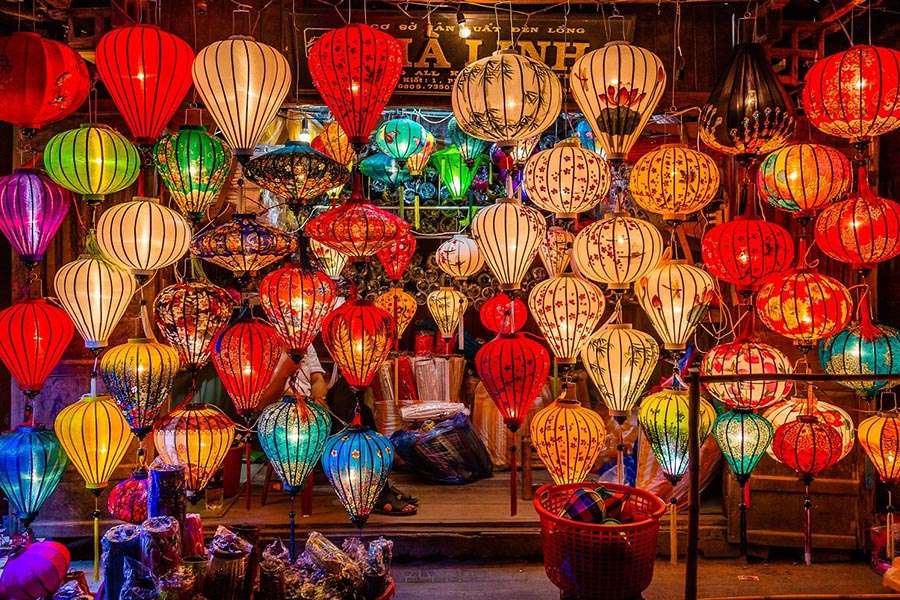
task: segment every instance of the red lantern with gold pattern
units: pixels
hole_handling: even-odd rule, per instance
[[[379,366],[387,359],[392,346],[394,327],[391,315],[370,302],[352,299],[347,301],[327,315],[322,325],[322,339],[346,381],[350,386],[359,390],[368,386],[371,382]]]
[[[533,403],[540,394],[549,374],[550,356],[544,346],[521,333],[503,333],[484,345],[478,352],[475,359],[476,370],[487,392],[496,405],[508,428],[514,432],[518,430]]]
[[[416,246],[416,240],[410,230],[407,234],[399,238],[377,252],[376,254],[386,273],[389,280],[394,281],[399,281],[402,277],[410,263],[415,252]]]
[[[238,412],[243,415],[248,414],[257,407],[263,392],[270,382],[283,350],[282,344],[274,328],[258,319],[246,316],[224,331],[213,345],[212,362],[228,394],[231,398]]]
[[[838,462],[842,455],[842,440],[838,429],[822,421],[818,417],[811,415],[802,415],[795,420],[783,424],[776,428],[772,449],[778,460],[798,473],[802,480],[808,481],[814,478],[822,471]]]
[[[762,280],[773,274],[782,272],[790,268],[794,258],[794,243],[790,233],[785,228],[752,215],[737,217],[733,220],[713,227],[704,235],[701,246],[703,262],[708,272],[717,278],[735,286],[739,292],[747,293],[756,289]]]
[[[486,328],[495,333],[514,333],[524,327],[528,317],[528,307],[520,298],[511,298],[503,293],[498,293],[484,303],[479,311],[479,316],[482,323]]]

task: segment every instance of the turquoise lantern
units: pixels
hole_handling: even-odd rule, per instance
[[[410,119],[404,118],[388,120],[378,128],[374,135],[375,144],[381,152],[397,161],[402,168],[405,163],[408,158],[424,149],[427,143],[428,132],[422,125]]]
[[[464,132],[459,126],[455,117],[453,117],[449,120],[447,129],[449,142],[457,147],[467,165],[473,166],[476,158],[484,154],[487,148],[488,142],[471,136]]]
[[[431,162],[438,171],[441,181],[448,191],[452,200],[459,200],[465,197],[471,185],[477,171],[484,159],[484,155],[478,155],[471,163],[466,160],[457,145],[448,147],[431,155]]]
[[[588,120],[582,119],[575,125],[575,131],[583,148],[593,152],[597,152],[595,136]],[[605,154],[601,149],[601,154]]]
[[[33,522],[43,504],[56,488],[66,467],[68,460],[60,443],[54,433],[39,426],[29,426],[21,425],[16,430],[0,434],[0,488],[8,499],[17,516],[26,528]]]
[[[394,188],[409,180],[411,176],[406,168],[401,166],[396,160],[385,154],[377,153],[361,161],[359,165],[359,170],[364,176]]]

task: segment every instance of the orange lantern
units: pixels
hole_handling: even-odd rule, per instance
[[[760,197],[773,206],[800,216],[807,216],[839,199],[847,193],[852,182],[850,162],[842,152],[822,144],[792,144],[768,154],[759,166],[757,184]]]

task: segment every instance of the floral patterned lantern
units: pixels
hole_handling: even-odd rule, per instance
[[[305,143],[289,140],[284,146],[253,158],[248,161],[244,170],[248,179],[259,186],[273,193],[286,203],[295,211],[317,199],[333,188],[346,184],[349,180],[349,173],[345,167]]]
[[[242,277],[251,275],[277,262],[297,250],[297,241],[293,236],[274,228],[258,223],[255,214],[237,213],[233,217],[231,222],[199,234],[194,237],[191,247],[193,254],[218,266],[225,268]]]
[[[212,362],[226,391],[240,414],[246,417],[256,408],[264,391],[271,381],[282,352],[282,345],[278,334],[272,326],[252,317],[244,317],[229,327],[218,338],[213,345]]]
[[[585,227],[575,238],[572,248],[572,260],[578,273],[587,278],[605,285],[611,290],[616,291],[626,290],[629,286],[657,266],[662,255],[664,247],[662,236],[656,227],[646,221],[627,216],[621,213],[614,213]]]
[[[317,136],[312,140],[311,144],[312,148],[326,155],[345,167],[349,169],[353,164],[357,156],[347,135],[335,120],[326,124]]]
[[[605,304],[603,293],[596,285],[571,273],[564,274],[540,282],[534,286],[529,294],[528,303],[532,315],[550,347],[558,364],[574,364],[583,345],[594,331],[604,312]]]
[[[665,221],[683,221],[690,214],[701,210],[714,199],[719,189],[720,181],[718,166],[710,156],[682,144],[666,144],[643,155],[635,164],[629,176],[629,189],[635,202],[649,212],[661,214]]]
[[[539,245],[545,234],[546,228],[544,218],[537,210],[523,205],[512,198],[497,199],[496,204],[480,209],[471,224],[472,236],[492,273],[499,281],[501,289],[505,291],[516,290],[521,287],[521,282],[532,263]]]
[[[484,303],[479,311],[479,317],[484,327],[495,333],[514,333],[523,328],[528,318],[528,306],[518,298],[511,298],[502,292],[493,296]]]
[[[322,340],[349,385],[359,391],[371,384],[377,370],[389,355],[393,338],[394,326],[390,314],[370,302],[351,299],[327,314],[322,324]]]
[[[41,507],[57,487],[68,462],[65,452],[55,434],[39,426],[21,425],[14,430],[0,434],[0,488],[9,502],[15,515],[26,529],[35,520]]]
[[[407,118],[399,118],[386,121],[377,129],[374,135],[374,141],[377,148],[383,153],[398,161],[401,167],[405,166],[408,158],[424,149],[427,142],[427,130],[417,122]]]
[[[484,267],[484,259],[476,242],[472,239],[463,234],[455,234],[452,238],[442,243],[436,251],[435,256],[436,263],[441,270],[455,280],[461,281],[478,273]]]
[[[428,294],[426,301],[428,309],[435,321],[442,336],[446,339],[453,337],[468,306],[468,300],[463,293],[451,287],[442,287]]]
[[[652,270],[635,283],[635,294],[639,303],[649,318],[656,332],[662,338],[665,350],[684,350],[690,338],[716,295],[715,281],[706,271],[681,261],[668,261]]]
[[[72,199],[70,192],[54,183],[46,174],[30,169],[15,169],[12,174],[0,177],[0,229],[27,268],[32,269],[43,257],[50,242],[67,215]]]
[[[765,418],[749,411],[735,410],[720,414],[715,420],[712,427],[712,433],[732,473],[743,489],[752,472],[772,442],[774,435],[774,428]]]
[[[360,162],[359,167],[359,172],[370,179],[377,181],[391,188],[398,188],[404,183],[409,180],[411,176],[408,170],[396,160],[382,153],[377,153],[369,156]]]
[[[378,251],[376,254],[387,275],[388,279],[395,282],[401,280],[414,255],[416,247],[416,240],[410,230],[406,235],[393,241],[387,246]]]
[[[757,177],[757,185],[760,197],[774,207],[794,213],[801,217],[810,216],[820,209],[843,197],[849,190],[852,183],[850,162],[842,152],[825,145],[800,143],[788,145],[767,155],[760,164]]]
[[[441,150],[433,153],[431,157],[431,162],[437,170],[441,181],[449,193],[451,199],[456,200],[464,199],[471,186],[477,171],[485,158],[482,154],[477,155],[469,161],[457,146],[449,146]]]
[[[638,420],[659,465],[667,479],[674,485],[682,478],[688,468],[689,420],[689,403],[687,391],[667,388],[643,398],[638,411]],[[708,435],[716,415],[715,410],[706,400],[701,399],[698,417],[698,433],[701,444]]]
[[[529,199],[540,208],[553,213],[559,218],[573,218],[578,214],[592,209],[609,191],[612,181],[612,173],[605,160],[597,154],[582,148],[576,137],[557,144],[554,148],[536,153],[526,161],[524,172],[524,186]]]
[[[460,128],[455,116],[450,118],[447,127],[447,136],[450,146],[456,148],[466,165],[473,167],[477,158],[485,153],[488,145],[487,141],[471,136]]]
[[[170,285],[159,292],[154,302],[154,312],[159,329],[170,345],[177,349],[181,358],[182,366],[192,373],[197,373],[210,358],[211,345],[228,324],[234,304],[232,297],[226,290],[204,281],[192,281]]]
[[[783,227],[751,215],[737,217],[730,221],[715,226],[702,237],[701,250],[704,266],[714,277],[736,286],[738,292],[745,296],[755,290],[766,277],[788,270],[793,262],[794,256],[794,242],[790,233]]]
[[[881,412],[864,419],[859,425],[859,439],[860,445],[876,469],[882,482],[891,486],[900,480],[900,426],[900,416],[895,412]]]
[[[435,149],[435,138],[431,133],[426,131],[426,142],[422,149],[407,158],[405,165],[409,173],[413,177],[417,177],[421,176]]]
[[[148,517],[148,506],[149,482],[148,473],[145,468],[138,468],[127,478],[118,483],[111,489],[107,498],[107,509],[110,515],[115,519],[135,525],[141,525]]]
[[[377,296],[373,301],[374,305],[391,315],[394,321],[394,346],[397,347],[399,340],[415,316],[418,306],[415,297],[406,292],[402,288],[392,287],[385,292]]]
[[[310,249],[324,272],[332,279],[337,279],[341,277],[341,273],[348,259],[346,255],[315,240],[310,240]]]
[[[547,228],[546,234],[538,249],[538,254],[545,269],[550,277],[555,277],[563,273],[569,265],[571,250],[575,237],[571,232],[562,227],[554,225]]]
[[[701,364],[701,375],[731,375],[788,374],[792,372],[792,367],[788,358],[778,349],[770,345],[747,338],[743,338],[732,342],[716,345],[706,353]],[[738,382],[711,382],[706,384],[706,390],[719,401],[736,410],[759,410],[783,401],[788,397],[793,386],[790,381],[769,381],[762,380]]]

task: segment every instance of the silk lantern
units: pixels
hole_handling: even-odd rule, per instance
[[[483,155],[477,155],[469,161],[457,146],[448,146],[441,150],[433,153],[430,160],[437,170],[442,184],[444,185],[452,200],[461,200],[465,198],[471,186],[475,176],[483,161]]]
[[[400,340],[399,339],[412,321],[417,311],[418,306],[415,297],[406,292],[402,289],[397,287],[392,287],[385,292],[377,296],[373,301],[374,305],[391,315],[394,321],[394,332],[395,348]]]
[[[340,164],[349,169],[353,164],[356,158],[356,154],[351,144],[348,136],[337,122],[333,121],[326,124],[316,137],[312,140],[311,144],[312,148],[328,156]]]
[[[134,525],[141,525],[148,517],[149,476],[145,467],[139,467],[127,478],[121,481],[110,490],[107,499],[107,510],[112,518]]]
[[[714,199],[719,189],[720,181],[718,166],[710,156],[682,144],[666,144],[643,155],[634,165],[629,175],[629,190],[636,203],[649,212],[660,214],[665,221],[684,221],[688,215],[701,210]]]
[[[594,284],[571,273],[564,273],[558,276],[538,282],[529,292],[528,303],[531,313],[554,355],[557,364],[573,364],[577,361],[578,353],[588,338],[594,331],[604,312],[605,302],[602,291]]]
[[[771,275],[781,273],[789,269],[794,259],[794,242],[790,233],[783,227],[751,215],[742,215],[714,227],[707,231],[701,242],[701,253],[704,265],[711,275],[735,286],[740,294],[746,296],[756,289],[764,279]]]
[[[426,142],[422,149],[407,158],[405,165],[409,174],[413,177],[418,177],[422,175],[435,149],[435,138],[431,133],[426,131]]]
[[[52,180],[63,187],[81,195],[89,203],[99,202],[107,195],[125,189],[135,182],[140,172],[141,159],[135,146],[119,133],[104,125],[83,124],[80,128],[67,130],[54,135],[46,144],[43,155],[45,169]]]
[[[598,146],[604,150],[608,159],[623,162],[649,120],[666,87],[666,74],[661,60],[652,51],[618,40],[609,42],[599,49],[586,53],[575,61],[570,72],[569,83],[573,98],[591,126]]]
[[[614,213],[590,224],[580,231],[573,242],[572,251],[573,266],[582,276],[605,285],[608,289],[618,292],[625,290],[634,282],[645,275],[659,263],[664,247],[662,236],[656,227],[646,221],[627,216],[621,213]]]
[[[339,279],[348,259],[346,255],[315,240],[310,240],[310,249],[324,272],[332,279]]]
[[[662,340],[665,349],[677,351],[684,350],[690,338],[716,296],[716,288],[714,279],[704,270],[681,261],[667,261],[650,271],[635,283],[634,289],[638,302],[649,318],[655,330]]]
[[[244,317],[223,331],[213,345],[212,362],[226,391],[240,414],[249,420],[248,416],[258,405],[263,393],[271,381],[282,352],[282,346],[278,335],[273,327],[253,317]]]
[[[326,315],[322,323],[322,340],[349,385],[359,391],[370,384],[380,366],[387,358],[390,352],[394,328],[390,314],[367,301],[350,299]]]
[[[779,350],[773,346],[745,337],[734,341],[716,345],[705,354],[700,368],[702,375],[722,376],[733,375],[754,375],[771,374],[784,375],[793,372],[790,360]],[[793,386],[790,381],[761,380],[755,381],[710,382],[706,384],[707,391],[720,401],[735,410],[760,410],[787,399]]]
[[[379,182],[392,189],[399,189],[402,184],[408,181],[411,177],[409,171],[396,160],[384,154],[377,153],[369,156],[359,163],[359,172],[370,179]]]
[[[71,556],[68,550],[63,544],[53,541],[30,542],[19,552],[12,553],[8,559],[0,578],[0,596],[9,600],[29,600],[48,597],[57,591],[66,579],[71,562]]]
[[[15,515],[26,529],[35,520],[41,507],[57,487],[68,462],[64,451],[56,435],[40,426],[21,425],[14,430],[0,434],[0,488],[8,500]]]
[[[555,214],[557,218],[573,218],[578,214],[592,209],[609,191],[612,181],[612,173],[605,160],[598,155],[581,147],[576,138],[558,143],[554,148],[536,153],[525,162],[524,183],[528,198],[538,207]]]
[[[395,282],[401,280],[413,257],[416,247],[416,239],[409,230],[406,235],[395,240],[385,247],[376,252],[376,256],[384,269],[388,279]]]
[[[435,252],[435,260],[438,267],[445,273],[455,280],[461,281],[478,273],[484,267],[484,259],[475,240],[463,234],[456,234],[441,244]]]
[[[847,456],[853,448],[856,435],[856,429],[853,421],[848,412],[838,406],[813,397],[812,401],[806,396],[796,396],[776,404],[765,410],[762,414],[776,429],[782,425],[796,420],[804,414],[810,414],[838,431],[841,438],[841,458]],[[767,453],[775,460],[780,460],[770,447]]]
[[[514,333],[524,327],[528,317],[528,307],[520,298],[512,298],[501,292],[488,299],[479,310],[479,317],[485,328],[495,333]]]
[[[571,232],[559,226],[554,225],[547,228],[544,238],[538,247],[538,254],[549,277],[555,277],[562,274],[568,266],[570,261],[570,253],[575,237]]]
[[[500,288],[505,291],[520,289],[522,280],[529,269],[537,252],[538,247],[546,232],[544,217],[535,209],[525,206],[511,198],[497,199],[495,204],[480,209],[473,219],[471,226],[472,236],[492,273],[499,280]]]
[[[177,349],[181,358],[182,366],[191,373],[196,373],[206,364],[210,357],[211,345],[228,324],[234,304],[232,297],[226,290],[204,281],[189,281],[171,285],[161,290],[154,300],[154,311],[157,325],[169,344]]]
[[[682,478],[688,468],[689,420],[689,403],[687,391],[667,388],[643,398],[638,411],[638,420],[659,465],[667,479],[674,485]],[[700,399],[700,412],[697,414],[698,435],[701,445],[709,433],[715,416],[715,410],[706,400]]]
[[[152,144],[169,123],[191,86],[191,66],[194,56],[191,46],[179,37],[165,31],[154,25],[141,23],[112,29],[101,37],[96,48],[96,63],[99,76],[138,143]]]
[[[256,215],[249,213],[238,213],[233,215],[231,222],[198,234],[193,238],[191,249],[193,254],[216,265],[229,270],[239,277],[247,277],[277,262],[297,250],[297,240],[291,235],[272,227],[258,223]]]
[[[540,394],[549,373],[550,358],[545,348],[539,343],[521,333],[501,333],[497,337],[483,345],[476,355],[475,362],[476,370],[487,392],[496,405],[508,428],[514,432],[518,430],[535,400]]]
[[[374,135],[374,141],[377,148],[383,153],[398,161],[401,167],[405,166],[408,158],[425,148],[428,133],[424,127],[415,121],[404,118],[387,120],[377,129]]]
[[[259,186],[275,194],[281,200],[287,203],[295,212],[317,199],[331,189],[349,182],[349,173],[345,167],[306,144],[296,141],[288,141],[284,146],[253,158],[248,161],[244,170],[248,179]]]
[[[49,244],[67,215],[72,199],[70,192],[54,183],[47,175],[33,169],[15,169],[12,174],[0,177],[0,228],[14,250],[28,269],[33,269],[42,258]]]
[[[889,485],[895,484],[900,478],[900,433],[900,417],[894,412],[880,412],[860,422],[858,434],[860,445],[876,469],[882,482]]]
[[[427,295],[426,302],[429,311],[438,327],[441,336],[446,339],[452,338],[458,327],[468,306],[468,300],[463,293],[451,287],[441,287]]]
[[[487,148],[488,143],[484,140],[471,136],[460,128],[455,116],[451,116],[447,126],[447,138],[451,147],[455,147],[461,156],[462,160],[470,167],[474,165],[477,158],[484,153]]]
[[[800,143],[788,145],[767,155],[760,164],[757,177],[758,195],[771,205],[803,217],[812,215],[818,210],[841,198],[849,191],[852,181],[850,162],[842,152],[825,145]]]
[[[200,50],[193,61],[192,76],[195,89],[234,153],[240,161],[246,161],[252,153],[266,126],[277,113],[290,88],[291,80],[291,70],[287,59],[273,47],[256,41],[251,37],[233,36],[227,39],[215,42]]]

